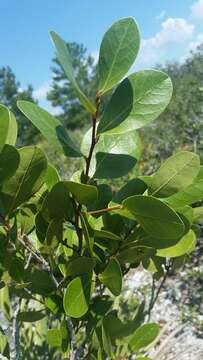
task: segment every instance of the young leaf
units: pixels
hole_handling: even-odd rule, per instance
[[[104,271],[99,275],[99,278],[102,283],[112,292],[112,294],[116,296],[120,295],[122,288],[122,274],[120,266],[117,260],[116,259],[112,259],[108,264]]]
[[[146,347],[155,340],[159,333],[160,329],[158,324],[152,323],[150,324],[145,324],[138,328],[135,332],[130,340],[129,345],[130,349],[134,352],[136,352]]]
[[[17,136],[17,125],[16,120],[12,112],[6,107],[1,104],[0,105],[0,126],[1,130],[0,135],[0,151],[1,151],[5,144],[15,145],[16,140]]]
[[[57,51],[57,55],[60,63],[68,79],[72,84],[78,97],[85,108],[88,111],[93,114],[97,113],[96,112],[96,108],[95,107],[86,96],[79,87],[75,79],[74,74],[74,70],[73,70],[71,57],[66,43],[65,41],[61,39],[59,35],[52,31],[51,30],[50,34]]]
[[[157,256],[164,257],[169,257],[173,258],[174,257],[178,257],[191,252],[195,249],[196,242],[196,238],[195,233],[191,230],[178,241],[176,245],[166,248],[157,250]]]
[[[140,37],[138,28],[136,23],[134,19],[130,17],[121,19],[113,24],[107,31],[103,37],[100,49],[99,58],[99,75],[100,79],[99,86],[99,92],[102,94],[109,90],[121,80],[125,75],[133,64],[137,55],[139,49],[140,41]]]
[[[77,277],[74,279],[69,283],[64,295],[63,303],[66,314],[74,318],[79,318],[83,316],[88,310],[90,298],[91,286],[91,276],[87,275],[82,277]]]
[[[113,94],[102,115],[99,123],[97,132],[100,133],[108,132],[106,133],[119,134],[135,130],[147,125],[157,118],[163,111],[169,103],[172,95],[172,83],[168,75],[160,71],[154,70],[144,70],[133,74],[121,82]]]
[[[46,139],[49,143],[51,145],[57,150],[61,152],[65,155],[71,157],[81,157],[82,155],[80,151],[76,147],[63,126],[60,121],[43,109],[37,105],[28,101],[21,100],[17,102],[18,107],[21,111],[38,129]]]
[[[19,152],[13,146],[9,145],[5,145],[0,153],[0,185],[4,183],[3,182],[9,179],[14,174],[17,169],[19,165],[20,157]]]
[[[152,236],[165,239],[175,238],[179,238],[183,235],[185,227],[182,221],[178,215],[169,207],[161,201],[156,198],[149,196],[136,195],[128,198],[123,201],[123,205],[131,212],[141,225],[146,232]]]
[[[19,150],[20,160],[18,168],[14,175],[2,186],[0,196],[1,201],[1,205],[5,214],[9,213],[20,205],[26,201],[36,193],[43,184],[47,169],[47,160],[42,150],[35,146],[26,147]]]
[[[185,151],[181,151],[167,159],[156,173],[152,176],[152,180],[149,186],[149,194],[161,198],[170,196],[184,189],[188,186],[191,185],[198,174],[200,167],[200,161],[199,156],[191,152]]]

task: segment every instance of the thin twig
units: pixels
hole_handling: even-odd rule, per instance
[[[123,205],[116,205],[112,207],[111,207],[98,210],[89,211],[88,214],[91,215],[95,215],[102,214],[108,212],[114,211],[115,210],[122,209],[123,207]]]

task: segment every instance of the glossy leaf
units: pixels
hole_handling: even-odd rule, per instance
[[[152,236],[161,238],[166,239],[175,238],[179,238],[183,235],[184,231],[184,225],[178,214],[165,204],[159,200],[153,197],[137,195],[130,197],[123,201],[123,205],[134,215],[136,220],[140,223],[144,230]]]
[[[148,190],[151,195],[162,198],[170,196],[184,189],[188,186],[192,184],[199,172],[200,166],[200,161],[199,156],[191,152],[185,151],[181,151],[166,160],[160,168],[154,175],[151,182]]]
[[[77,277],[70,282],[65,292],[63,302],[65,311],[68,316],[70,316],[74,318],[79,318],[83,316],[88,310],[90,298],[91,286],[91,278],[88,274],[88,276],[81,277]]]
[[[5,145],[0,153],[0,185],[5,181],[9,179],[14,174],[17,169],[19,165],[20,160],[20,156],[17,150],[13,146],[9,145]]]
[[[108,264],[104,271],[99,276],[100,281],[111,291],[113,295],[117,296],[121,293],[122,287],[122,274],[120,266],[117,260],[116,259],[112,259]]]
[[[17,136],[17,125],[16,120],[12,112],[6,107],[1,104],[0,105],[0,126],[1,130],[0,135],[0,151],[1,151],[5,144],[15,145],[16,140]]]
[[[50,34],[57,51],[57,56],[62,67],[68,79],[71,83],[78,97],[85,108],[88,111],[93,114],[95,114],[96,110],[95,106],[91,103],[89,99],[87,98],[79,87],[75,79],[74,74],[74,70],[72,66],[72,61],[67,45],[65,41],[61,39],[59,35],[52,31],[51,30]]]
[[[125,175],[135,166],[137,159],[139,159],[141,152],[141,144],[139,135],[135,132],[131,132],[123,135],[101,135],[95,147],[95,155],[92,160],[90,170],[90,176],[94,176],[96,178],[115,178],[120,177]],[[89,130],[84,136],[81,149],[86,156],[88,153],[91,142],[91,131]]]
[[[17,102],[18,107],[21,111],[38,129],[46,139],[49,143],[52,146],[58,151],[62,152],[65,155],[71,157],[81,157],[82,155],[75,145],[71,139],[63,126],[59,120],[37,105],[33,103],[26,101],[22,100]]]
[[[114,92],[101,117],[98,128],[98,133],[102,133],[105,132],[113,134],[121,134],[138,129],[149,124],[154,120],[162,113],[169,103],[172,95],[172,83],[167,74],[156,70],[143,70],[131,75],[120,84]]]
[[[130,340],[129,344],[130,348],[133,352],[136,352],[146,347],[155,340],[159,333],[160,329],[158,324],[153,323],[149,324],[145,324],[138,328],[135,332]]]
[[[128,71],[133,64],[138,52],[140,43],[140,37],[138,28],[136,23],[134,19],[130,17],[121,19],[113,24],[107,31],[103,37],[100,49],[99,58],[99,92],[103,93],[109,90],[121,80]]]
[[[8,214],[14,209],[26,201],[37,192],[42,185],[46,174],[47,166],[47,162],[46,158],[44,154],[40,149],[35,146],[29,146],[31,147],[26,147],[19,150],[20,160],[18,168],[16,172],[2,187],[0,195],[0,200],[2,209],[4,214]]]
[[[178,257],[191,252],[195,249],[196,242],[196,238],[195,234],[191,229],[187,234],[178,241],[176,245],[163,249],[158,249],[157,252],[157,256],[165,257],[169,257],[173,258],[174,257]]]

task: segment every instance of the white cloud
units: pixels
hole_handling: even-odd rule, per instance
[[[191,8],[192,14],[195,18],[199,20],[203,20],[203,0],[199,0],[197,1],[193,4]]]
[[[195,40],[190,42],[188,46],[188,52],[195,51],[202,43],[203,45],[203,33],[199,33],[201,34],[198,34]]]
[[[194,25],[189,23],[185,19],[181,18],[169,18],[161,23],[161,30],[154,35],[156,36],[142,40],[140,55],[137,61],[141,64],[150,64],[161,61],[167,50],[167,47],[171,44],[176,44],[183,43],[189,40],[192,36],[194,32]]]
[[[33,96],[38,100],[42,99],[46,99],[47,93],[50,91],[51,87],[51,81],[47,81],[45,82],[37,89],[33,91]]]
[[[166,14],[166,10],[162,10],[159,15],[156,16],[156,20],[159,20],[157,21],[162,20],[165,18]]]

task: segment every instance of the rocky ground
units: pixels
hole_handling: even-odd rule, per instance
[[[152,311],[150,321],[158,322],[161,326],[161,331],[159,337],[154,345],[153,349],[149,353],[149,357],[156,360],[203,360],[203,313],[201,314],[203,304],[199,303],[199,284],[195,284],[195,288],[193,288],[192,280],[188,285],[188,271],[183,271],[175,277],[169,277],[164,288],[161,293]],[[151,285],[152,279],[150,274],[144,270],[140,269],[131,273],[128,279],[128,287],[127,296],[143,296],[140,292],[140,288],[144,288],[146,294]],[[198,265],[197,271],[203,271],[203,265],[201,269]],[[145,296],[149,298],[149,294]],[[193,272],[196,271],[194,267]]]

